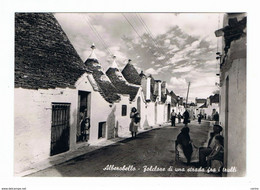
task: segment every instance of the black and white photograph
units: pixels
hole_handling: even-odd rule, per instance
[[[132,176],[143,177],[151,176],[170,177],[205,177],[244,176],[246,171],[246,135],[245,131],[246,97],[246,31],[247,13],[137,13],[15,13],[15,72],[14,109],[14,163],[15,175],[27,176],[102,177]],[[240,141],[234,143],[239,135]]]
[[[1,190],[62,189],[80,188],[102,186],[103,179],[117,189],[124,187],[130,189],[138,187],[156,189],[161,188],[184,187],[205,189],[210,187],[205,184],[210,181],[213,189],[225,184],[228,189],[260,189],[254,175],[258,167],[257,128],[257,98],[256,85],[251,82],[257,80],[258,72],[249,53],[258,50],[250,47],[253,35],[247,27],[253,24],[249,9],[220,8],[213,11],[201,9],[197,11],[190,9],[186,11],[171,9],[119,9],[93,9],[93,5],[88,1],[89,7],[85,9],[78,4],[81,10],[60,8],[56,2],[54,7],[42,9],[15,5],[12,12],[2,8],[13,19],[8,19],[11,39],[10,46],[1,49],[3,54],[11,59],[4,60],[1,84],[8,83],[3,100],[3,129],[1,137],[3,157],[1,163],[9,168],[1,170],[1,178],[9,180],[0,185]],[[220,6],[220,2],[211,2],[216,6]],[[105,2],[102,6],[114,7]],[[168,186],[162,183],[168,181]]]

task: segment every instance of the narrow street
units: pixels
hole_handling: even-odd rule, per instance
[[[187,172],[187,168],[196,168],[196,165],[191,165],[187,166],[186,164],[175,161],[175,146],[174,142],[184,124],[177,124],[177,127],[165,126],[158,128],[139,134],[136,139],[127,139],[109,146],[104,147],[98,150],[93,151],[69,161],[46,169],[30,175],[27,177],[40,176],[45,176],[52,177],[50,176],[81,177],[150,177],[148,176],[154,177],[158,176],[165,177],[195,177],[201,174],[197,172]],[[190,130],[190,135],[193,142],[196,146],[203,146],[207,139],[209,128],[209,122],[203,121],[200,125],[194,120],[189,124]],[[116,171],[112,168],[119,167],[124,167],[125,164],[125,169],[122,171]],[[160,170],[162,171],[144,171],[145,167],[149,170],[151,166],[156,170]],[[171,167],[173,171],[168,171],[166,170]],[[186,172],[181,171],[179,170],[185,168]]]

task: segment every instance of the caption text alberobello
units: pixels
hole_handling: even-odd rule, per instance
[[[218,171],[214,168],[209,168],[205,169],[201,167],[199,168],[189,167],[191,168],[175,168],[172,166],[167,167],[169,168],[154,166],[145,166],[147,165],[143,166],[142,171],[145,172],[209,172],[216,172]],[[136,171],[140,171],[141,169],[136,167],[132,165],[128,165],[118,166],[112,165],[108,165],[102,169],[105,171],[129,171],[131,172]],[[237,172],[237,171],[236,167],[233,166],[229,168],[223,168],[222,172],[226,173],[231,172]]]

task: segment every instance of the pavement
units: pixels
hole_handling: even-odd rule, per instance
[[[72,151],[62,153],[48,158],[48,159],[42,161],[31,165],[30,169],[27,170],[19,173],[15,174],[15,176],[26,176],[56,165],[63,163],[72,159],[88,153],[116,143],[124,140],[128,138],[131,138],[131,134],[128,132],[129,133],[122,134],[122,136],[108,140],[106,139],[102,140],[92,143],[87,146],[83,146],[75,150],[70,150]],[[139,130],[138,134],[140,134],[154,129],[163,127],[167,126],[171,123],[169,122],[165,122],[167,123],[159,124],[155,125],[149,128]]]
[[[143,170],[144,165],[151,166],[159,166],[168,168],[172,166],[176,168],[185,168],[186,171],[190,166],[174,161],[175,150],[174,149],[174,140],[182,127],[183,127],[183,124],[177,124],[176,127],[171,127],[169,122],[162,125],[156,125],[149,129],[140,131],[137,139],[132,139],[127,137],[103,141],[76,150],[61,154],[55,156],[46,161],[33,166],[32,170],[25,173],[21,176],[70,176],[76,177],[85,176],[119,176],[134,177],[138,176],[165,177],[220,177],[213,174],[208,174],[204,172],[192,172],[188,173],[182,172],[146,172],[136,171],[135,173],[127,172],[103,172],[103,168],[109,164],[120,165],[130,164],[134,166],[139,170]],[[211,130],[212,125],[207,121],[199,125],[195,120],[190,123],[191,130],[190,135],[195,145],[202,146],[206,143],[208,134]],[[196,168],[196,165],[191,167]]]

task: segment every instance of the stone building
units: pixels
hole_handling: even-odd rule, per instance
[[[93,51],[84,64],[77,53],[59,24],[52,14],[46,13],[17,13],[15,16],[15,81],[14,98],[15,96],[14,112],[15,116],[14,121],[14,152],[15,174],[34,168],[34,164],[45,161],[59,154],[64,154],[84,146],[115,137],[116,116],[115,115],[116,107],[115,103],[119,102],[120,98],[111,82],[103,72]],[[88,140],[84,140],[80,123],[83,111],[85,116],[90,119],[90,127]]]
[[[168,121],[170,111],[174,106],[171,95],[167,89],[165,82],[138,73],[130,61],[120,73],[115,60],[105,74],[101,64],[95,54],[95,45],[91,46],[92,52],[85,62],[83,62],[53,15],[49,13],[15,13],[15,69],[14,112],[14,173],[18,174],[31,169],[38,163],[47,161],[51,163],[50,158],[76,150],[85,146],[91,145],[129,133],[130,113],[132,107],[136,107],[141,115],[141,131],[156,124],[161,124]],[[88,138],[84,139],[81,123],[83,115],[89,119],[90,126]]]
[[[220,120],[221,124],[224,128],[225,152],[225,157],[224,161],[227,168],[236,167],[237,172],[227,173],[227,176],[244,176],[246,172],[246,64],[246,41],[246,26],[247,20],[246,13],[229,13],[224,16],[223,28],[216,31],[215,33],[217,37],[223,36],[223,45],[222,52],[218,53],[220,58]]]
[[[106,72],[106,74],[116,89],[116,92],[120,95],[121,99],[122,100],[115,105],[117,106],[116,113],[117,120],[116,127],[117,131],[117,136],[121,136],[126,134],[129,133],[129,125],[131,121],[130,117],[131,109],[135,106],[141,114],[141,101],[144,101],[143,96],[142,98],[141,88],[140,86],[128,83],[127,81],[122,74],[116,62],[116,58],[114,55],[114,59],[111,65]],[[143,119],[141,116],[141,121],[139,122],[143,123]],[[140,126],[143,128],[143,125]]]
[[[15,116],[14,121],[14,152],[15,174],[30,169],[36,163],[58,154],[78,148],[77,140],[78,136],[78,119],[79,109],[78,105],[80,101],[78,97],[85,91],[85,105],[89,104],[90,100],[86,98],[93,92],[93,88],[90,83],[91,71],[86,68],[64,32],[52,14],[42,13],[15,13],[15,67],[14,112]],[[88,115],[92,111],[89,106]]]

